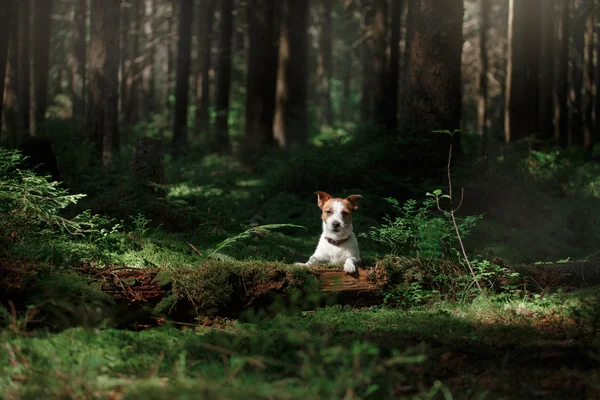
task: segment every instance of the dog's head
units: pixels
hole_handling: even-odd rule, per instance
[[[325,192],[315,192],[318,197],[318,204],[322,211],[322,217],[324,229],[329,232],[341,237],[350,234],[352,227],[352,214],[358,207],[358,200],[363,197],[360,195],[351,195],[344,199],[342,198],[334,198]]]

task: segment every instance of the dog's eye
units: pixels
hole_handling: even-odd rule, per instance
[[[349,214],[349,212],[347,211],[343,211],[342,213],[344,217],[348,216]]]
[[[326,210],[326,214],[329,215],[333,214],[332,213],[332,211],[330,210]]]

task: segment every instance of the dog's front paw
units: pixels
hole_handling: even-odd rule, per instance
[[[297,266],[307,267],[308,265],[308,263],[304,263],[298,262],[294,264]]]
[[[356,266],[353,260],[349,259],[345,261],[344,268],[344,272],[348,273],[349,274],[354,274],[356,271]]]

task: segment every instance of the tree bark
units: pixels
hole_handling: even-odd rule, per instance
[[[588,11],[585,20],[585,29],[584,48],[583,61],[584,73],[583,102],[584,134],[584,147],[587,152],[591,154],[593,146],[597,141],[596,135],[594,133],[594,121],[593,117],[594,107],[594,99],[595,75],[594,56],[595,46],[594,42],[595,24],[596,22],[594,1],[588,7]]]
[[[458,134],[453,135],[451,141],[450,136],[431,132],[435,130],[456,130],[460,128],[462,104],[461,99],[461,76],[463,0],[448,0],[441,2],[434,0],[412,0],[409,4],[409,16],[407,82],[407,98],[411,100],[406,103],[406,127],[414,130],[416,134],[428,136],[428,146],[437,159],[432,167],[444,166],[447,161],[447,152],[452,141],[455,152],[460,153],[460,138]]]
[[[365,30],[361,33],[365,39],[361,46],[361,88],[360,111],[360,121],[364,124],[372,122],[375,109],[375,93],[376,83],[373,58],[375,58],[375,53],[373,35],[374,28],[373,27],[375,18],[373,9],[369,8],[365,11],[364,22]]]
[[[218,68],[216,94],[216,110],[217,114],[215,123],[216,139],[216,146],[218,150],[223,151],[227,150],[229,146],[229,141],[228,122],[230,102],[231,73],[232,65],[232,54],[231,50],[232,46],[233,22],[233,0],[223,0],[221,3],[221,30],[218,54],[219,64]]]
[[[333,0],[321,0],[319,6],[319,10],[321,26],[321,31],[319,39],[319,47],[317,59],[317,69],[318,93],[321,104],[322,113],[324,122],[330,126],[333,124],[333,113],[331,97],[331,82],[333,74],[332,25]]]
[[[569,126],[569,53],[569,45],[571,21],[570,14],[570,0],[560,0],[559,22],[558,26],[557,45],[557,71],[556,75],[557,79],[556,84],[555,136],[562,147],[568,146]]]
[[[210,102],[209,91],[209,73],[211,62],[211,53],[212,33],[216,0],[200,0],[198,10],[199,23],[197,24],[198,28],[198,54],[196,62],[196,78],[194,131],[201,132],[207,135],[209,130],[210,125],[209,106]]]
[[[87,0],[74,0],[72,14],[73,12],[72,41],[70,58],[71,76],[71,82],[70,86],[72,91],[71,95],[73,107],[73,116],[76,117],[84,118],[86,109],[85,104],[87,48],[86,38],[87,34]]]
[[[392,132],[396,130],[398,125],[398,107],[399,85],[400,46],[401,23],[403,0],[391,0],[391,17],[390,52],[389,69],[386,80],[387,82],[384,87],[385,93],[383,100],[386,111],[385,124],[388,131]]]
[[[119,26],[120,0],[91,0],[91,33],[89,70],[90,76],[88,118],[88,130],[91,140],[95,145],[97,157],[101,159],[103,166],[111,163],[115,153],[119,148],[118,104],[119,90],[118,76],[119,64],[119,43],[120,31]]]
[[[374,119],[375,123],[381,126],[386,126],[388,110],[386,95],[386,88],[389,83],[388,74],[387,50],[388,46],[387,31],[388,31],[387,16],[388,11],[387,0],[376,0],[374,4],[375,9],[374,20],[372,27],[373,46],[374,56],[372,61],[374,69],[373,69],[375,89],[374,98]]]
[[[569,145],[574,145],[579,146],[584,144],[584,134],[583,127],[584,119],[583,96],[584,74],[585,29],[585,21],[587,14],[586,6],[577,0],[574,0],[576,6],[573,11],[572,32],[572,41],[573,45],[571,49],[570,59],[572,64],[571,69],[571,87],[569,99],[570,104]]]
[[[530,0],[526,1],[510,0],[509,7],[509,22],[507,68],[506,102],[505,113],[505,142],[509,143],[537,132],[539,103],[540,32],[540,0]]]
[[[541,7],[541,49],[539,102],[539,137],[543,139],[548,139],[553,137],[554,129],[553,122],[555,83],[555,69],[556,53],[555,49],[556,35],[556,13],[554,0],[547,0],[542,2]]]
[[[35,136],[42,133],[45,116],[48,104],[48,85],[50,62],[51,19],[53,7],[53,0],[33,0],[33,61],[32,65],[33,91],[33,95],[31,105],[31,135]]]
[[[189,86],[191,55],[192,24],[194,7],[193,0],[180,0],[179,16],[178,43],[177,63],[175,97],[174,121],[173,130],[173,145],[181,147],[187,144],[187,126]]]
[[[479,0],[480,14],[479,39],[480,39],[480,62],[478,100],[478,108],[477,131],[481,138],[483,154],[487,146],[487,139],[488,131],[487,127],[488,113],[488,84],[489,62],[487,47],[488,45],[488,34],[490,26],[489,22],[490,10],[490,0]]]
[[[156,111],[155,101],[154,69],[156,46],[156,33],[154,30],[155,8],[156,10],[155,0],[144,0],[144,9],[145,9],[143,30],[145,39],[145,46],[143,54],[142,90],[143,117],[147,119],[151,118],[152,114]],[[173,9],[175,8],[174,4]]]
[[[3,101],[0,101],[0,130],[4,129],[8,137],[8,146],[17,147],[17,136],[18,128],[17,124],[18,112],[18,80],[17,76],[19,68],[18,49],[18,8],[16,4],[13,0],[0,0],[0,95],[3,95]]]
[[[283,17],[280,41],[277,88],[276,114],[274,127],[276,140],[281,147],[296,148],[306,144],[308,137],[307,95],[308,51],[308,1],[300,1],[288,0],[286,6],[286,13]]]
[[[278,0],[251,0],[248,9],[250,47],[248,61],[246,109],[246,143],[249,148],[249,153],[260,153],[264,146],[274,141],[273,132],[273,125],[276,99],[275,99],[277,79],[278,43],[276,20],[278,20],[277,14]]]
[[[23,0],[19,2],[19,8],[18,12],[19,18],[19,39],[18,56],[19,60],[18,85],[19,90],[18,103],[18,110],[19,114],[18,119],[18,128],[30,136],[30,120],[31,84],[31,8],[32,10],[31,0]]]

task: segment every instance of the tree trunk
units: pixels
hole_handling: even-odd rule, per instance
[[[554,0],[547,0],[541,4],[541,49],[539,107],[539,137],[543,139],[548,139],[553,137],[554,129],[553,122],[555,83],[555,60],[556,52],[555,48],[556,36],[556,13]]]
[[[571,19],[570,16],[570,0],[560,0],[560,15],[558,27],[557,44],[557,71],[556,75],[557,79],[556,84],[555,136],[562,147],[568,146],[569,126],[569,78],[569,44]]]
[[[194,6],[193,5],[193,0],[180,0],[179,16],[178,43],[177,63],[175,97],[174,121],[173,130],[173,144],[180,147],[187,145],[187,127],[189,84],[190,73],[191,51],[192,25]]]
[[[593,145],[597,142],[594,132],[594,122],[593,118],[594,104],[595,71],[594,60],[594,54],[595,46],[594,41],[595,21],[596,23],[594,1],[588,7],[588,11],[585,20],[585,32],[583,60],[584,76],[583,108],[584,128],[584,148],[591,155]]]
[[[572,41],[573,45],[571,49],[570,59],[571,61],[571,88],[569,97],[570,107],[569,145],[583,145],[584,140],[583,127],[583,86],[584,82],[583,71],[585,43],[585,19],[587,12],[584,5],[578,2],[578,0],[574,0],[575,6],[572,15],[573,19],[572,24]]]
[[[375,92],[376,84],[373,59],[375,58],[373,35],[374,28],[373,27],[375,18],[373,9],[367,9],[364,18],[364,25],[366,30],[361,33],[365,39],[361,46],[361,60],[362,64],[361,77],[360,121],[364,124],[371,122],[373,119],[375,108]]]
[[[331,96],[331,82],[333,73],[332,30],[332,18],[333,0],[321,0],[321,4],[319,4],[319,8],[321,27],[321,31],[319,39],[319,48],[317,60],[318,95],[320,100],[323,118],[326,124],[330,126],[333,124],[333,114]]]
[[[433,163],[432,167],[445,165],[450,142],[450,136],[431,132],[435,130],[456,130],[460,128],[462,104],[461,99],[461,73],[463,4],[463,0],[448,0],[441,2],[434,0],[412,0],[409,4],[409,30],[407,76],[407,98],[411,100],[406,103],[406,128],[414,129],[415,133],[429,137],[429,148],[439,159]],[[452,142],[454,151],[460,153],[460,137],[456,133]]]
[[[510,0],[509,9],[508,51],[507,60],[507,80],[505,118],[505,142],[509,143],[537,132],[539,95],[540,37],[540,0],[530,0],[526,1]]]
[[[248,8],[249,34],[250,45],[248,61],[246,111],[246,141],[249,148],[248,153],[259,153],[264,146],[274,141],[273,128],[275,105],[275,98],[277,79],[278,43],[276,21],[278,20],[277,13],[278,0],[251,0]]]
[[[391,31],[390,40],[390,57],[386,83],[384,87],[385,93],[383,100],[386,111],[385,124],[386,128],[391,132],[397,130],[398,120],[398,106],[399,86],[400,46],[401,23],[403,0],[392,0],[391,9],[391,23],[390,27]]]
[[[489,22],[490,6],[490,0],[479,0],[480,14],[479,39],[480,39],[480,62],[478,100],[478,110],[477,129],[482,141],[482,154],[486,152],[488,135],[487,123],[488,117],[488,84],[489,62],[487,47],[488,45],[488,34],[490,26]]]
[[[17,5],[13,3],[13,0],[0,0],[0,95],[3,94],[3,101],[0,101],[0,132],[3,128],[8,136],[7,144],[12,147],[18,146],[17,140],[18,124],[17,126],[18,110],[18,80],[17,76],[19,68],[18,49],[18,10]]]
[[[87,28],[86,24],[87,18],[87,0],[77,0],[73,2],[73,11],[72,41],[70,61],[71,73],[71,82],[70,86],[72,91],[71,95],[73,104],[73,117],[85,118],[85,91],[87,52],[87,42],[86,44]]]
[[[388,111],[386,95],[386,87],[389,83],[388,77],[387,52],[388,43],[387,36],[387,12],[387,0],[376,0],[374,6],[375,8],[374,21],[372,28],[374,57],[372,61],[373,65],[374,82],[375,86],[374,101],[375,106],[374,111],[374,120],[378,125],[385,126]]]
[[[18,110],[19,114],[18,121],[18,128],[29,135],[31,131],[30,126],[31,79],[31,7],[31,0],[22,0],[19,4],[18,17],[19,15],[19,37],[18,56],[19,60],[18,85],[19,90],[18,103]]]
[[[143,28],[145,40],[145,46],[143,54],[142,90],[143,95],[142,98],[144,118],[149,119],[156,110],[155,103],[154,68],[156,44],[154,28],[155,8],[155,0],[144,0],[145,15]]]
[[[218,150],[223,151],[227,150],[229,146],[228,121],[230,101],[231,72],[232,66],[231,54],[233,27],[233,0],[223,0],[221,3],[221,31],[218,55],[219,63],[217,78],[216,97],[216,110],[217,114],[215,123],[216,139],[216,145]]]
[[[200,0],[198,10],[198,54],[196,64],[195,112],[194,127],[195,132],[201,132],[207,135],[210,127],[209,104],[209,73],[211,62],[211,53],[212,33],[216,0]]]
[[[308,1],[295,1],[291,0],[286,2],[286,13],[282,18],[282,24],[279,53],[277,83],[276,112],[274,127],[276,139],[281,147],[295,148],[306,144],[308,139],[307,92],[308,37],[307,33],[308,23]]]
[[[346,122],[355,119],[351,101],[352,85],[354,74],[353,62],[354,60],[353,40],[356,35],[355,31],[353,13],[354,15],[354,3],[350,0],[344,0],[343,29],[344,53],[346,61],[343,65],[342,88],[342,93],[339,116],[342,121]]]
[[[119,147],[118,110],[119,85],[118,81],[119,59],[119,41],[120,31],[119,26],[120,0],[91,0],[91,33],[89,70],[90,76],[88,118],[88,131],[97,151],[97,155],[102,161],[103,165],[108,165],[112,160],[116,151]]]
[[[32,65],[33,91],[33,96],[31,104],[31,135],[35,136],[41,133],[48,104],[48,84],[50,63],[51,25],[51,19],[53,7],[53,0],[33,0],[33,61]]]

